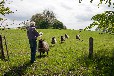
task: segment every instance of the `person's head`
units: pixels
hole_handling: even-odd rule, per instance
[[[35,22],[33,21],[30,22],[30,27],[35,27]]]

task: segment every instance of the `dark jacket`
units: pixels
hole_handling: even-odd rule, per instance
[[[27,30],[27,35],[29,40],[36,39],[38,39],[36,38],[40,35],[39,34],[35,29],[35,27],[29,27]]]

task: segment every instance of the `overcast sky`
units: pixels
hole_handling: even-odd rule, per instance
[[[8,20],[4,22],[4,25],[7,24],[11,25],[10,27],[14,27],[18,26],[19,23],[23,21],[30,20],[30,19],[34,14],[43,12],[43,10],[47,9],[53,11],[58,20],[59,20],[69,29],[82,29],[89,25],[91,23],[92,23],[91,17],[99,13],[104,13],[102,12],[107,11],[111,10],[110,11],[114,10],[114,8],[111,8],[106,5],[100,5],[100,7],[99,9],[97,5],[99,2],[99,0],[94,0],[93,3],[88,2],[91,0],[86,0],[86,3],[85,0],[82,1],[82,3],[79,3],[79,0],[11,0],[14,2],[9,3],[9,2],[5,5],[11,8],[11,10],[15,12],[14,14],[10,14],[5,16]],[[14,24],[12,25],[11,24],[14,22]]]

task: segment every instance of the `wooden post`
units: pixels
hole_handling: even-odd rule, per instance
[[[93,38],[91,36],[89,39],[89,57],[90,59],[93,55]]]
[[[4,36],[5,44],[7,53],[8,61],[9,59],[9,55],[7,46],[6,37]]]
[[[2,36],[0,34],[0,48],[1,52],[0,52],[3,60],[4,59],[5,59],[3,47],[2,40]]]

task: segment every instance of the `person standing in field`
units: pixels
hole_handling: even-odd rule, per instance
[[[35,59],[36,52],[37,44],[37,40],[36,42],[38,35],[39,37],[39,34],[36,30],[35,26],[35,22],[30,22],[30,27],[28,27],[27,32],[27,34],[29,41],[31,52],[31,63],[34,63]]]

